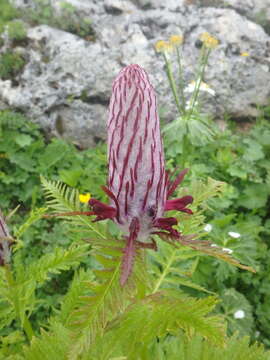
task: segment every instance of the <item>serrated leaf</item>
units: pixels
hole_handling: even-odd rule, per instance
[[[71,267],[78,266],[83,258],[87,257],[89,250],[89,245],[84,244],[82,245],[71,245],[68,249],[60,248],[55,248],[52,253],[46,254],[37,261],[29,266],[25,274],[25,279],[31,278],[31,280],[40,283],[42,283],[49,279],[50,274],[56,274],[61,271],[70,269]]]

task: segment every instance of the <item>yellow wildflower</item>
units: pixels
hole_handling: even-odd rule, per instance
[[[84,203],[88,203],[88,202],[91,198],[91,197],[90,193],[85,193],[87,194],[80,194],[79,197],[80,202]]]
[[[215,37],[211,36],[208,32],[205,32],[201,34],[200,39],[204,44],[207,48],[213,49],[218,46],[219,42]]]
[[[247,52],[242,52],[240,55],[244,57],[247,57],[251,55]]]
[[[177,46],[182,44],[183,42],[183,36],[181,35],[171,35],[169,41],[172,46]]]
[[[163,40],[160,40],[155,43],[155,48],[156,52],[168,52],[172,51],[173,48],[171,44],[170,43]]]

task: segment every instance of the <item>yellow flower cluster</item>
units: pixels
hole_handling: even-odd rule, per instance
[[[85,193],[87,194],[80,194],[79,197],[80,202],[84,203],[88,203],[88,202],[91,198],[91,197],[90,193]]]
[[[169,52],[173,51],[174,48],[182,44],[183,42],[183,36],[181,35],[172,35],[169,39],[169,41],[160,40],[155,43],[155,48],[156,52],[163,52],[161,53]]]
[[[247,57],[251,55],[247,52],[242,52],[240,55],[243,57]]]
[[[170,43],[162,40],[160,40],[155,43],[155,48],[156,52],[168,52],[172,51],[172,46],[169,44]]]
[[[181,35],[171,35],[169,41],[170,44],[174,46],[177,46],[182,44],[183,42],[183,36]]]
[[[207,48],[213,49],[217,47],[219,43],[219,42],[215,37],[211,36],[208,32],[205,32],[201,34],[200,39]]]

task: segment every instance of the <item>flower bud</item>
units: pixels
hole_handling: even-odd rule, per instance
[[[169,179],[169,174],[165,170],[164,155],[155,93],[147,74],[139,65],[130,65],[121,70],[113,84],[113,89],[110,101],[108,121],[107,125],[108,135],[108,163],[109,171],[107,185],[103,189],[111,199],[110,205],[104,204],[94,198],[88,202],[96,217],[94,221],[104,220],[109,218],[115,221],[124,233],[127,243],[124,250],[121,281],[122,285],[126,282],[131,271],[136,249],[140,247],[156,249],[156,245],[150,235],[157,234],[163,239],[169,238],[178,241],[181,235],[173,226],[177,225],[177,219],[173,217],[163,217],[165,211],[176,210],[191,214],[191,210],[185,207],[194,200],[190,195],[179,199],[168,200],[185,176],[187,169],[182,171],[172,183]]]
[[[159,119],[157,111],[156,96],[145,71],[137,65],[130,65],[122,70],[115,80],[113,86],[113,91],[110,102],[108,124],[108,153],[109,169],[108,188],[116,197],[119,207],[117,221],[124,231],[128,230],[133,218],[138,218],[140,226],[137,236],[142,240],[148,237],[151,232],[153,219],[162,216],[166,198],[166,177],[162,142],[160,134]]]

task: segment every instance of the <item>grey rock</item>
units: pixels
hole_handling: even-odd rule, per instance
[[[257,116],[256,104],[267,104],[270,93],[270,85],[269,87],[270,74],[269,70],[270,64],[270,49],[269,36],[265,33],[261,27],[241,16],[233,10],[229,10],[208,8],[203,8],[199,10],[200,16],[200,24],[190,35],[190,42],[194,43],[200,32],[204,31],[208,31],[219,39],[220,45],[211,55],[207,69],[206,76],[206,80],[216,91],[217,95],[215,99],[216,105],[212,104],[217,110],[214,114],[226,112],[237,118],[253,116]],[[187,58],[191,60],[191,66],[194,61],[194,52],[190,46],[186,48],[189,54]],[[246,57],[240,55],[244,53],[250,54]]]
[[[131,12],[135,10],[135,8],[132,3],[128,2],[130,1],[120,0],[105,0],[104,3],[104,7],[107,13],[109,13],[113,15],[118,15],[127,12]]]
[[[187,2],[187,0],[177,0],[179,1],[173,0],[166,0],[168,1],[160,0],[132,0],[134,4],[135,4],[139,7],[145,9],[165,9],[173,11],[179,11],[186,6]]]
[[[177,116],[176,110],[166,77],[162,56],[155,53],[154,45],[157,40],[166,39],[172,34],[182,34],[185,40],[182,48],[184,73],[186,85],[193,80],[200,51],[197,45],[200,34],[206,31],[217,37],[220,45],[211,53],[204,81],[208,83],[216,92],[216,96],[206,95],[203,109],[218,119],[222,119],[224,112],[236,118],[253,117],[257,115],[257,104],[267,104],[270,94],[270,38],[261,27],[234,9],[208,6],[199,7],[189,1],[170,0],[166,2],[149,0],[146,8],[144,0],[123,1],[117,0],[91,1],[69,0],[78,10],[79,16],[89,16],[93,21],[97,37],[96,42],[90,42],[72,34],[43,25],[28,29],[28,45],[24,50],[28,61],[22,73],[15,78],[17,85],[9,80],[0,80],[0,101],[23,112],[34,121],[39,122],[43,128],[51,134],[66,138],[82,147],[92,146],[99,139],[106,139],[106,130],[107,107],[110,97],[112,81],[122,67],[131,63],[137,63],[146,69],[156,90],[159,105],[165,112],[165,119],[170,120]],[[253,0],[248,0],[245,4],[247,10]],[[171,59],[176,64],[175,54],[171,54]],[[57,0],[53,3],[56,9],[59,4]],[[240,56],[247,52],[250,56]]]
[[[244,15],[249,19],[263,26],[266,31],[270,34],[270,0],[198,0],[197,3],[201,6],[216,7],[221,8],[225,8],[229,9],[230,8],[236,10],[240,15]]]
[[[35,1],[33,0],[10,0],[9,2],[15,7],[19,9],[34,8],[35,6]]]
[[[70,106],[62,105],[52,111],[50,115],[50,122],[54,124],[52,131],[52,135],[60,136],[72,142],[80,147],[85,148],[95,145],[98,140],[106,140],[106,133],[104,125],[104,106],[97,104],[93,105],[87,104],[79,100],[75,100]]]

